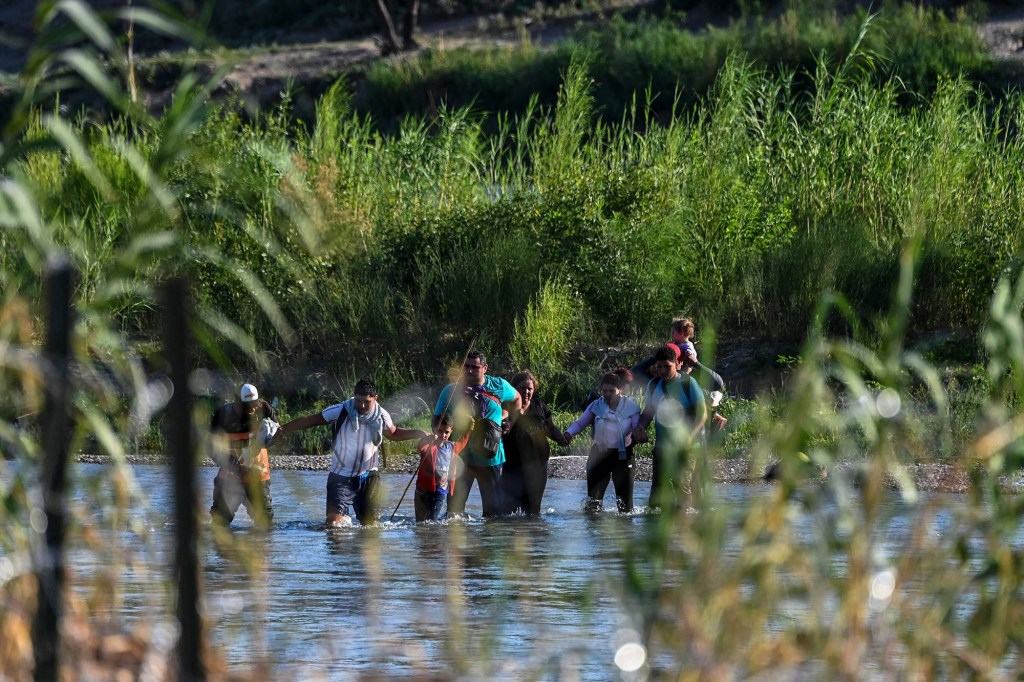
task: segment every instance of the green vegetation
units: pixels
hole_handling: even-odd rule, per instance
[[[934,367],[904,344],[915,288],[913,275],[924,234],[903,246],[898,285],[878,338],[869,346],[847,338],[830,338],[814,324],[777,422],[757,440],[763,458],[783,452],[784,478],[773,495],[752,506],[739,530],[726,524],[727,512],[709,505],[695,518],[663,514],[652,532],[629,548],[632,565],[630,593],[636,612],[643,614],[649,655],[684,650],[683,658],[704,676],[744,677],[760,671],[793,675],[809,668],[828,677],[860,676],[864,660],[900,675],[983,678],[1011,669],[1023,632],[1013,620],[1021,587],[1016,545],[1024,497],[1003,494],[998,476],[1020,474],[1020,428],[1008,428],[1024,394],[1020,371],[1024,360],[1024,276],[1001,280],[992,298],[983,339],[991,358],[984,369],[986,419],[974,424],[974,440],[958,452],[974,468],[972,491],[959,509],[947,501],[923,502],[902,467],[912,459],[922,433],[942,439],[944,430],[922,420],[919,412],[905,410],[914,394],[942,417],[953,394]],[[913,512],[912,532],[896,552],[877,533],[886,523],[884,479],[890,476],[900,481],[904,501]],[[807,485],[801,464],[805,453],[810,462],[832,470],[827,484]],[[795,541],[792,528],[809,517],[815,520],[815,538]],[[842,301],[823,296],[815,319],[826,319],[828,310],[849,311]],[[790,621],[782,615],[791,599],[809,605],[806,613]],[[843,457],[867,455],[848,473],[831,468]],[[950,514],[950,524],[939,532],[934,525],[937,514]],[[845,569],[832,571],[838,559]]]
[[[32,139],[55,129],[83,137],[76,151],[29,150],[11,166],[12,175],[34,189],[42,221],[53,225],[53,242],[69,249],[82,271],[81,294],[90,301],[103,292],[113,320],[136,338],[150,338],[154,321],[143,294],[153,274],[170,269],[191,276],[221,359],[241,363],[242,351],[261,350],[260,368],[287,361],[356,375],[375,370],[385,391],[397,390],[412,377],[435,378],[474,333],[502,371],[528,360],[553,383],[569,372],[576,340],[615,342],[660,338],[668,316],[683,309],[724,338],[755,335],[795,340],[803,337],[820,291],[842,291],[869,330],[884,311],[898,275],[899,249],[906,238],[921,235],[920,292],[909,324],[912,336],[943,329],[978,329],[997,277],[1016,266],[1020,245],[1022,144],[1015,132],[1023,112],[1019,96],[996,100],[964,78],[944,79],[927,99],[878,74],[875,61],[858,50],[833,68],[822,61],[803,87],[736,56],[726,61],[707,100],[659,125],[642,102],[614,126],[598,118],[589,61],[572,61],[553,111],[534,102],[522,115],[502,117],[493,136],[470,110],[442,109],[434,119],[407,118],[395,135],[378,133],[370,119],[356,112],[342,85],[335,86],[321,101],[311,129],[289,117],[288,103],[254,121],[243,121],[231,106],[221,104],[167,151],[167,124],[34,116],[25,134]],[[139,267],[125,270],[116,255],[147,235],[137,223],[147,200],[179,219],[174,231],[149,235],[178,243],[186,258],[155,252]],[[6,280],[33,296],[38,290],[38,261],[20,257],[30,232],[0,233],[0,264]],[[165,162],[168,176],[156,200],[148,199],[138,166],[143,160]],[[117,290],[101,289],[117,275]]]
[[[586,61],[594,82],[595,114],[613,124],[631,111],[636,97],[647,95],[650,115],[663,125],[679,110],[689,110],[707,97],[729,55],[740,54],[754,65],[793,79],[796,92],[810,90],[821,58],[832,70],[855,50],[860,54],[860,68],[869,68],[878,84],[898,81],[907,106],[933,94],[939,81],[961,75],[996,92],[1020,80],[1018,69],[994,60],[982,44],[968,10],[889,1],[874,7],[872,31],[861,37],[861,27],[869,15],[864,7],[844,13],[831,8],[834,3],[789,0],[776,4],[748,3],[713,8],[714,23],[705,25],[689,18],[694,3],[658,3],[623,13],[614,11],[608,2],[533,3],[527,11],[532,20],[588,9],[587,21],[565,30],[565,37],[545,46],[531,43],[525,32],[519,45],[485,48],[431,47],[402,59],[353,68],[346,76],[353,94],[352,106],[381,129],[395,133],[406,117],[433,119],[441,108],[451,111],[469,106],[483,118],[487,132],[494,133],[498,117],[526,113],[533,98],[553,108],[564,74],[573,60]],[[138,78],[165,85],[179,76],[182,67],[232,64],[278,48],[251,36],[248,21],[262,17],[260,8],[223,2],[214,18],[233,29],[216,49],[163,52],[138,59]],[[292,17],[324,29],[323,12],[354,12],[359,33],[373,29],[366,5],[319,5],[315,8],[287,7]],[[504,12],[512,23],[520,10],[513,1],[441,7],[424,4],[424,13]],[[296,73],[295,82],[304,102],[324,91],[338,74]],[[282,9],[269,7],[267,27],[276,31],[304,29],[272,15]],[[490,29],[483,25],[480,40],[486,46]],[[313,112],[304,105],[299,115],[312,118]],[[238,7],[245,16],[231,17]]]
[[[953,20],[939,10],[892,2],[879,11],[866,35],[860,31],[868,16],[863,10],[846,16],[794,2],[778,16],[755,14],[735,19],[726,26],[694,32],[681,28],[675,15],[629,19],[617,15],[606,23],[578,28],[573,39],[547,49],[527,43],[516,47],[481,50],[428,50],[425,55],[395,64],[376,64],[371,68],[353,103],[380,125],[393,129],[405,116],[430,114],[442,103],[451,108],[470,106],[481,112],[524,112],[535,95],[542,104],[554,105],[562,77],[573,60],[585,60],[595,84],[596,111],[607,121],[616,123],[628,112],[638,92],[651,94],[650,113],[663,122],[682,106],[686,110],[705,99],[730,55],[740,54],[757,69],[767,69],[792,79],[795,92],[815,89],[814,74],[823,58],[831,71],[856,50],[859,58],[857,68],[870,71],[872,79],[881,85],[898,79],[909,101],[933,94],[937,81],[960,75],[998,89],[1012,77],[987,54],[972,23],[963,15]]]
[[[1024,498],[1004,494],[1000,478],[1020,475],[1024,365],[1024,275],[1021,271],[1022,176],[1021,97],[994,98],[969,79],[951,76],[922,91],[909,90],[859,47],[835,64],[820,58],[811,73],[776,74],[735,53],[726,58],[706,99],[661,120],[642,100],[619,120],[598,117],[591,60],[568,63],[554,110],[535,100],[521,115],[498,115],[495,131],[467,109],[441,108],[435,118],[406,118],[394,134],[383,134],[338,85],[321,100],[315,125],[306,127],[282,107],[250,121],[230,106],[209,104],[210,84],[186,77],[167,111],[154,118],[130,102],[116,42],[83,4],[61,4],[69,24],[42,34],[0,151],[0,439],[6,457],[1,484],[0,669],[14,678],[28,677],[41,510],[35,471],[42,448],[40,436],[15,424],[44,405],[52,379],[41,343],[45,328],[41,283],[47,259],[67,251],[79,272],[73,349],[73,449],[89,439],[115,459],[70,510],[69,544],[103,557],[88,594],[70,593],[68,613],[84,631],[117,633],[129,623],[109,621],[125,569],[146,570],[136,547],[157,542],[124,454],[160,415],[157,285],[172,274],[189,276],[196,296],[197,366],[281,373],[324,369],[339,386],[369,371],[388,395],[420,378],[434,386],[473,337],[501,372],[528,361],[571,402],[587,384],[576,358],[597,342],[659,338],[670,315],[682,309],[723,338],[742,333],[800,340],[803,348],[786,392],[775,402],[735,403],[729,419],[759,462],[782,457],[784,478],[733,527],[711,493],[696,516],[667,512],[650,518],[643,539],[623,547],[627,565],[620,595],[650,661],[681,660],[686,673],[720,679],[767,675],[857,679],[866,657],[893,676],[985,679],[1019,675],[1022,622],[1020,535]],[[948,456],[972,474],[972,491],[951,511],[921,500],[904,470],[924,452]],[[40,113],[39,106],[72,75],[90,83],[118,114],[113,120]],[[949,328],[970,330],[977,369],[946,377],[913,341]],[[886,545],[885,480],[896,477],[912,530],[903,546]],[[261,577],[258,543],[244,533],[225,539],[221,560]],[[466,631],[452,627],[439,657],[488,654],[459,644]],[[85,635],[62,653],[67,670],[92,651]],[[810,486],[799,475],[804,458],[834,473]],[[299,394],[283,411],[299,413],[322,392]],[[168,33],[185,30],[156,14],[137,14]],[[811,538],[792,530],[810,518]]]

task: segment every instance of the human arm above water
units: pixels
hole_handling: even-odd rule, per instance
[[[399,428],[392,424],[389,429],[386,425],[383,431],[384,437],[391,441],[403,441],[417,439],[423,439],[432,438],[432,434],[422,429]]]
[[[328,423],[321,411],[304,416],[298,417],[281,426],[279,430],[279,435],[285,435],[294,431],[302,430],[317,426],[325,425]]]
[[[459,455],[469,442],[470,435],[471,434],[467,432],[461,436],[458,440],[453,442],[454,455]]]
[[[634,378],[634,382],[649,381],[654,375],[655,360],[653,354],[629,368]]]
[[[637,418],[637,422],[632,434],[634,443],[644,443],[648,441],[647,430],[654,418],[657,406],[653,398],[653,391],[649,383],[645,393],[645,403],[643,408]]]
[[[592,407],[597,401],[593,402],[584,411],[579,418],[568,427],[564,433],[565,439],[562,445],[567,445],[574,437],[593,424],[595,417]]]
[[[546,404],[534,398],[529,407],[523,412],[540,411],[539,421],[544,431],[545,436],[557,444],[562,445],[566,445],[566,439],[563,433],[555,423],[550,409]]]
[[[510,426],[514,424],[517,419],[522,415],[522,402],[520,394],[509,385],[509,388],[514,395],[513,399],[502,399],[502,407],[507,413],[507,419]]]
[[[567,444],[567,437],[555,423],[549,410],[546,413],[546,418],[545,422],[548,436],[551,440],[561,445]]]

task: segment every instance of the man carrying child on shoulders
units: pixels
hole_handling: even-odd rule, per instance
[[[645,404],[633,441],[642,442],[646,441],[646,428],[653,420],[655,425],[655,443],[652,453],[653,467],[649,506],[656,508],[674,508],[680,500],[689,507],[700,496],[704,477],[693,473],[703,471],[703,462],[696,461],[702,456],[703,435],[708,413],[701,387],[689,373],[693,366],[688,356],[681,359],[679,348],[674,344],[666,344],[656,351],[654,358],[658,376],[648,383],[645,393]]]

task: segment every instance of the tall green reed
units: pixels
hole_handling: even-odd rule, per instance
[[[514,332],[510,342],[510,353],[513,366],[520,369],[530,369],[550,387],[558,386],[565,373],[566,360],[576,342],[587,335],[584,326],[585,312],[582,301],[567,285],[554,279],[544,283],[532,301],[528,304],[523,317],[515,321]],[[545,393],[551,401],[558,401],[558,391],[550,388]]]
[[[665,513],[650,521],[650,531],[630,549],[632,581],[624,592],[646,647],[649,674],[722,679],[759,674],[858,679],[868,660],[876,673],[985,679],[1020,674],[1015,652],[1020,644],[1019,612],[1020,576],[1013,549],[1020,533],[1020,499],[1002,492],[1008,477],[1019,476],[1017,395],[1020,383],[1004,368],[1021,363],[1021,289],[1019,276],[1003,279],[992,301],[985,337],[990,352],[989,371],[1002,385],[988,398],[994,419],[981,427],[958,461],[974,483],[961,507],[919,493],[907,469],[916,461],[918,416],[909,410],[918,391],[942,421],[947,420],[948,392],[937,369],[906,345],[923,230],[903,243],[898,281],[887,316],[875,331],[834,338],[824,331],[829,314],[857,315],[842,296],[823,295],[781,415],[769,416],[774,424],[754,450],[766,457],[782,457],[781,480],[772,493],[754,501],[735,527],[713,492],[696,515]],[[886,536],[893,514],[908,518],[909,530],[897,547]],[[678,669],[662,670],[657,660],[668,651],[679,657]],[[823,433],[839,434],[837,439],[820,440]],[[818,479],[817,465],[829,473]],[[836,466],[852,459],[853,467]]]
[[[26,646],[35,592],[34,551],[40,541],[41,495],[35,472],[41,453],[37,419],[53,374],[39,344],[46,331],[41,291],[48,261],[65,253],[79,275],[73,301],[77,320],[72,331],[71,452],[86,450],[108,454],[114,465],[92,474],[74,468],[72,485],[85,492],[86,502],[67,505],[70,517],[66,545],[82,555],[102,556],[93,575],[81,580],[72,566],[67,572],[77,589],[67,591],[64,628],[77,634],[64,640],[62,676],[75,674],[104,647],[108,637],[131,643],[133,652],[146,652],[153,623],[127,624],[107,616],[120,599],[120,578],[123,570],[150,571],[157,558],[146,499],[127,463],[128,448],[147,436],[167,401],[168,391],[153,331],[158,328],[157,285],[170,275],[190,275],[234,284],[261,313],[286,347],[290,328],[261,278],[270,273],[248,258],[240,258],[207,239],[192,239],[189,215],[215,216],[242,235],[253,220],[215,204],[225,156],[207,157],[191,144],[213,112],[209,102],[215,83],[187,75],[178,82],[160,115],[150,115],[126,88],[129,67],[116,29],[128,18],[137,26],[191,41],[192,29],[148,8],[123,9],[101,16],[77,0],[41,3],[36,15],[35,36],[0,148],[0,247],[3,284],[0,301],[0,385],[6,398],[0,425],[0,450],[4,455],[2,549],[5,644],[0,651],[0,667],[15,680],[32,672],[31,646]],[[214,296],[203,299],[193,330],[202,341],[207,362],[214,366],[226,357],[222,346],[233,343],[257,366],[262,346],[253,341],[251,323],[239,324],[216,307],[221,301]],[[112,117],[96,123],[87,112],[69,120],[53,97],[66,92],[100,100]],[[278,183],[264,191],[257,213],[277,219],[287,213],[295,224],[304,224]],[[187,168],[198,182],[189,185],[180,173]],[[275,160],[266,149],[255,158]]]
[[[898,244],[918,220],[929,224],[920,267],[928,287],[915,302],[914,331],[978,325],[989,290],[1018,247],[1013,216],[1019,213],[1020,141],[1015,132],[1021,105],[1015,95],[998,102],[964,79],[947,81],[917,107],[905,108],[897,83],[876,84],[873,57],[855,49],[835,71],[822,59],[807,91],[789,71],[776,76],[736,56],[726,62],[705,105],[680,112],[665,126],[652,124],[649,92],[615,125],[597,120],[586,57],[573,62],[554,111],[536,102],[523,116],[505,118],[495,136],[484,133],[479,116],[466,109],[443,109],[434,120],[409,119],[395,136],[379,134],[339,85],[325,95],[311,131],[292,119],[286,108],[245,121],[227,104],[190,133],[187,153],[169,158],[169,176],[194,255],[190,271],[201,283],[201,303],[228,313],[218,333],[298,340],[301,356],[358,356],[363,345],[410,339],[414,357],[451,353],[463,341],[445,342],[468,314],[494,338],[506,338],[542,282],[559,272],[588,302],[588,324],[611,341],[660,333],[659,308],[678,309],[720,325],[723,336],[751,333],[797,339],[807,327],[814,300],[822,287],[844,291],[863,316],[882,315],[896,274]],[[103,201],[78,165],[62,166],[52,152],[37,152],[19,162],[18,173],[40,187],[47,213],[89,215],[87,224],[60,229],[82,243],[84,271],[103,268],[133,229],[134,204]],[[119,153],[126,123],[82,124],[83,148],[119,191],[133,197],[139,182],[130,157]],[[148,154],[160,154],[160,129],[140,126],[131,139]],[[146,327],[146,307],[124,297],[125,319]],[[452,286],[478,292],[467,300],[451,300]],[[511,261],[494,260],[508,242]],[[54,115],[55,123],[76,131],[76,124]],[[261,285],[234,275],[251,270]]]
[[[489,140],[471,111],[450,109],[433,121],[407,119],[396,136],[380,135],[337,88],[321,101],[317,126],[308,132],[282,109],[249,121],[207,103],[212,84],[186,80],[163,115],[153,118],[127,101],[117,79],[75,44],[55,50],[70,71],[36,71],[0,152],[0,254],[4,284],[0,308],[0,387],[8,397],[0,423],[4,453],[29,466],[39,455],[37,437],[13,421],[40,408],[43,397],[39,287],[45,258],[57,248],[69,251],[82,273],[76,334],[76,447],[91,439],[118,462],[88,487],[97,504],[77,510],[81,545],[112,558],[96,584],[115,587],[122,567],[145,568],[149,550],[89,545],[90,523],[148,538],[145,516],[124,513],[145,499],[126,464],[126,446],[156,419],[165,395],[155,350],[153,284],[168,273],[189,274],[198,285],[197,331],[211,365],[278,366],[306,360],[380,369],[396,385],[404,372],[429,372],[477,333],[485,347],[556,371],[574,329],[598,329],[607,339],[662,332],[665,311],[686,309],[720,322],[719,337],[757,326],[766,333],[809,338],[788,398],[752,450],[763,460],[782,456],[784,480],[732,529],[713,501],[694,517],[654,516],[644,541],[629,548],[633,581],[624,594],[657,672],[660,650],[682,657],[686,674],[728,678],[766,672],[856,677],[866,653],[895,673],[986,678],[1013,670],[1020,644],[1019,499],[1003,494],[998,476],[1019,473],[1023,281],[1017,273],[1020,161],[1018,98],[1010,98],[994,116],[987,96],[964,80],[952,80],[918,108],[903,108],[896,85],[877,86],[870,69],[819,67],[810,93],[737,57],[728,62],[708,103],[659,127],[645,109],[615,125],[597,124],[585,61],[572,64],[553,117],[539,102]],[[948,392],[936,370],[908,347],[912,333],[950,324],[981,328],[989,363],[977,430],[962,460],[975,480],[966,508],[936,534],[932,519],[945,510],[921,501],[902,468],[920,452],[920,436],[904,408],[915,395],[938,424],[933,441],[949,451]],[[5,520],[0,546],[14,571],[3,587],[3,670],[25,670],[32,509],[37,503],[30,466],[13,467],[2,489]],[[120,119],[101,124],[33,109],[68,72],[81,74],[120,106]],[[917,527],[898,554],[878,540],[887,480],[899,481]],[[101,47],[113,43],[85,6],[71,3],[68,16]],[[835,468],[822,486],[802,482],[804,459],[826,468],[853,458],[853,471]],[[940,266],[965,247],[978,277]],[[798,540],[791,531],[804,514],[819,521],[810,540]],[[258,555],[223,536],[224,546],[260,571]],[[588,302],[578,320],[568,291]],[[99,596],[82,610],[105,611]],[[111,633],[123,624],[93,621]]]
[[[490,49],[433,49],[394,68],[381,64],[372,66],[354,101],[360,110],[369,113],[379,125],[393,131],[406,116],[429,115],[441,105],[457,108],[468,106],[492,114],[525,112],[534,96],[547,107],[555,103],[562,75],[576,56],[587,53],[596,87],[593,95],[602,118],[616,122],[628,108],[637,89],[647,87],[655,94],[652,108],[659,120],[668,121],[678,99],[688,107],[699,103],[711,89],[730,54],[743,53],[760,68],[781,69],[797,73],[800,87],[810,86],[817,58],[825,54],[832,64],[842,62],[857,46],[868,11],[862,8],[842,13],[829,3],[788,3],[780,8],[754,7],[727,25],[692,31],[680,25],[679,17],[671,11],[631,18],[614,13],[606,23],[596,22],[575,31],[566,42],[542,48],[531,43]],[[996,63],[983,46],[971,19],[962,13],[952,18],[941,10],[904,2],[887,2],[873,8],[875,29],[864,37],[860,49],[874,55],[876,82],[902,81],[910,92],[931,95],[938,80],[962,74],[998,89],[1016,82],[1011,70]]]

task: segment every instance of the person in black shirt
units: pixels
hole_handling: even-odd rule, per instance
[[[528,515],[540,515],[543,496],[548,478],[547,469],[550,452],[549,439],[561,444],[564,436],[552,420],[551,409],[535,396],[538,385],[536,377],[528,370],[523,370],[514,376],[510,382],[520,395],[522,404],[522,414],[502,437],[506,459],[501,480],[506,513],[521,512]]]
[[[258,526],[269,527],[273,519],[269,459],[265,443],[261,437],[263,420],[270,420],[276,424],[277,418],[273,407],[259,397],[256,387],[251,384],[243,384],[238,401],[226,404],[215,411],[211,421],[211,430],[217,441],[214,446],[215,460],[221,467],[214,481],[213,502],[210,512],[213,522],[228,525],[232,521],[239,506],[244,504],[249,515]]]

